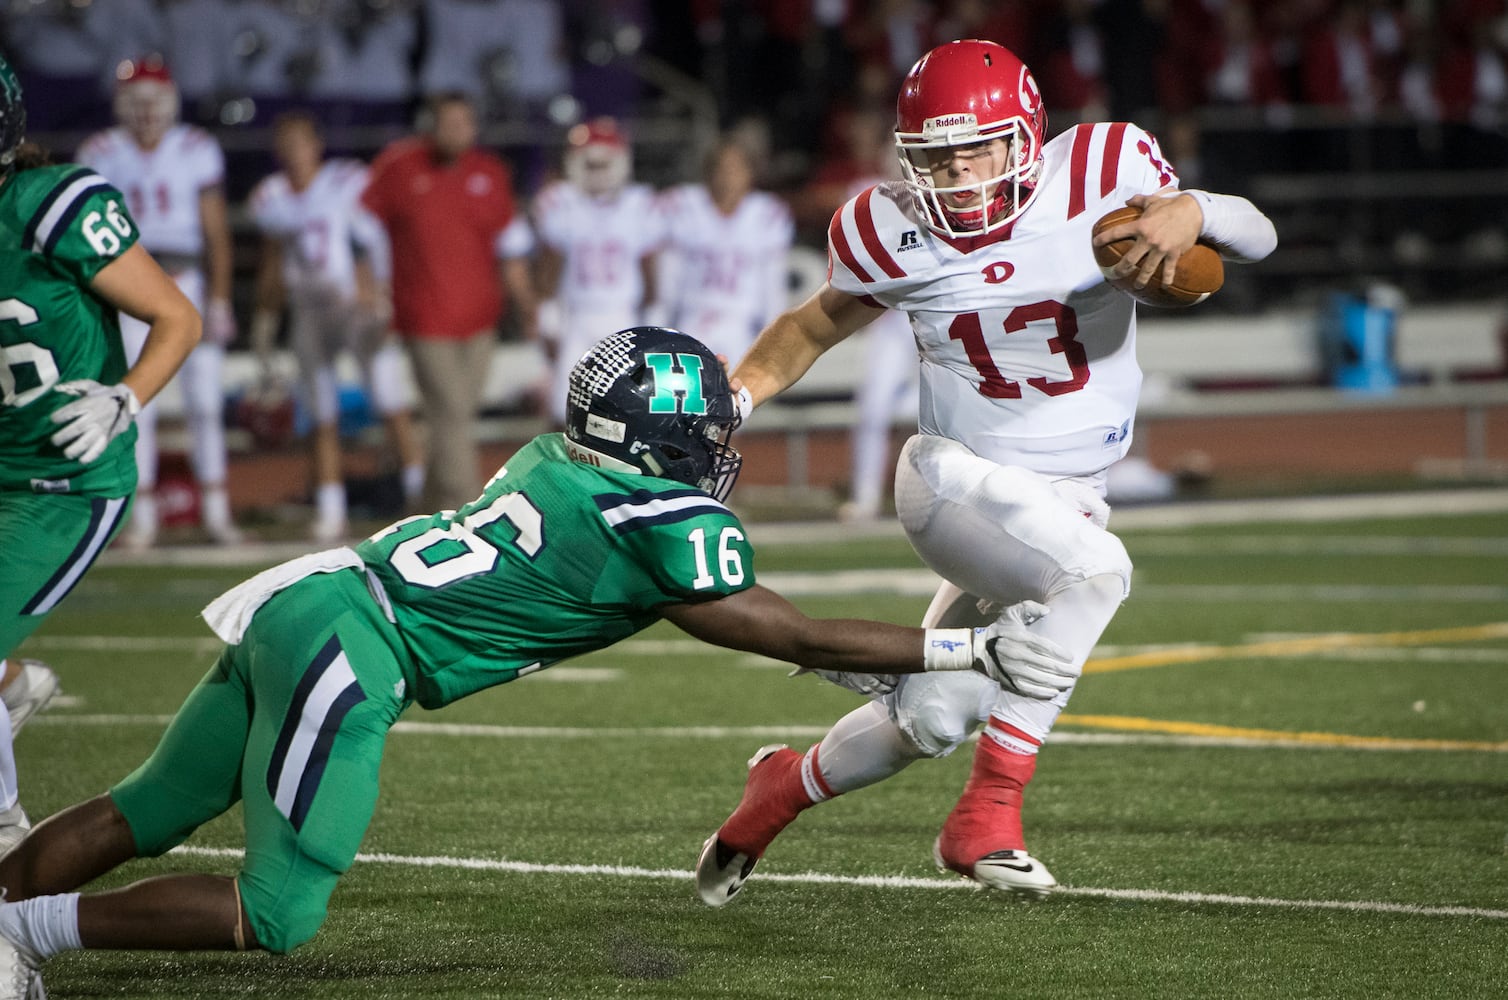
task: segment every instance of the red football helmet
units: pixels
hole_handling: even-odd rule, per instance
[[[631,155],[627,139],[613,118],[599,117],[572,127],[567,134],[568,148],[565,157],[564,168],[567,179],[590,195],[597,196],[613,193],[628,182],[631,172]]]
[[[161,56],[153,54],[134,60],[124,60],[117,66],[114,110],[117,120],[144,146],[154,146],[178,119],[180,108],[179,92]]]
[[[982,40],[959,40],[933,48],[914,65],[903,82],[897,103],[896,139],[904,184],[909,188],[928,227],[942,235],[954,237],[977,235],[1009,224],[1028,207],[1042,170],[1046,117],[1040,90],[1026,65],[1002,45]],[[951,187],[942,169],[935,172],[928,151],[979,144],[998,138],[1007,143],[1004,171],[990,177]],[[947,206],[947,196],[977,192],[980,200],[964,208]]]

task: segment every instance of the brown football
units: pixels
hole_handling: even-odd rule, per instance
[[[1093,248],[1095,259],[1110,284],[1132,296],[1137,301],[1148,306],[1178,308],[1198,304],[1223,285],[1223,262],[1218,252],[1210,245],[1200,242],[1180,256],[1173,283],[1164,285],[1159,270],[1144,287],[1138,288],[1133,285],[1136,274],[1121,278],[1111,277],[1110,271],[1133,245],[1134,239],[1127,238]],[[1097,234],[1103,230],[1139,218],[1142,210],[1129,206],[1109,212],[1095,223],[1092,234]]]

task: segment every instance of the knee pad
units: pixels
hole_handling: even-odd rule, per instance
[[[994,681],[973,671],[950,671],[946,672],[904,675],[895,691],[885,697],[884,702],[903,737],[918,753],[934,758],[948,755],[968,738],[973,731],[988,717],[999,690]]]
[[[969,593],[1008,604],[1024,599],[1045,600],[1066,587],[1090,577],[1113,574],[1128,591],[1132,565],[1122,543],[1093,520],[1096,511],[1085,510],[1080,496],[1062,494],[1049,479],[1024,468],[998,465],[976,455],[961,443],[932,435],[915,435],[904,445],[898,466],[895,492],[898,515],[915,551],[931,569]]]

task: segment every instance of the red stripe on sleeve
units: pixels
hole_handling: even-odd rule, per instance
[[[1072,219],[1085,210],[1086,202],[1084,186],[1087,170],[1089,147],[1093,126],[1080,125],[1076,127],[1071,151],[1070,172],[1070,193],[1067,219]]]
[[[870,200],[875,188],[869,187],[859,196],[855,204],[855,219],[864,245],[872,258],[890,278],[896,279],[905,277],[906,273],[887,251],[879,238],[873,218]]]
[[[1105,197],[1113,191],[1117,183],[1120,152],[1127,124],[1123,122],[1111,124],[1107,135],[1102,157],[1100,184],[1100,197]]]
[[[840,208],[833,216],[829,228],[829,244],[831,252],[863,283],[868,284],[874,280],[858,262],[843,231],[841,218],[844,208]]]

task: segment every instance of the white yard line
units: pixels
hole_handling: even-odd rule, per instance
[[[1400,493],[1174,503],[1116,508],[1112,523],[1116,530],[1164,529],[1203,525],[1286,522],[1321,523],[1363,519],[1485,513],[1508,511],[1508,490],[1497,488],[1415,491]],[[133,554],[114,547],[102,554],[102,566],[241,566],[268,565],[310,552],[309,543],[294,541],[233,546],[190,546],[163,548]],[[843,524],[833,521],[795,523],[753,522],[748,525],[755,544],[796,544],[866,538],[905,538],[897,520],[883,520],[866,524]]]
[[[617,727],[512,726],[491,724],[400,721],[391,730],[400,735],[451,738],[459,737],[522,740],[532,739],[555,740],[629,739],[680,740],[733,739],[753,741],[820,739],[830,728],[823,725]],[[1319,742],[1299,734],[1278,736],[1209,735],[1148,732],[1084,732],[1058,729],[1047,738],[1052,745],[1106,746],[1130,745],[1205,748],[1335,750],[1379,752],[1435,752],[1502,753],[1506,744],[1467,745],[1445,741],[1416,741],[1382,738],[1370,742],[1356,737],[1350,742]],[[86,727],[135,726],[165,727],[173,716],[145,714],[77,714],[50,712],[33,717],[30,726],[77,726]]]
[[[1198,538],[1176,537],[1138,537],[1130,543],[1132,556],[1223,557],[1232,555],[1255,556],[1279,555],[1304,557],[1336,556],[1508,558],[1508,536],[1473,537],[1451,536],[1412,537],[1273,535],[1224,535]]]
[[[1508,910],[1458,906],[1418,905],[1365,900],[1292,899],[1189,892],[1061,886],[1056,892],[1069,896],[1150,902],[1173,902],[1276,909],[1323,910],[1499,920],[1508,919]],[[690,882],[693,873],[686,870],[644,868],[620,865],[575,865],[442,856],[412,856],[384,853],[360,853],[356,862],[424,868],[444,868],[471,871],[645,879]],[[904,876],[848,876],[811,872],[790,874],[761,872],[755,882],[768,883],[836,885],[893,889],[977,890],[979,886],[961,879],[924,878]],[[180,846],[172,852],[202,857],[236,859],[244,854],[238,849]]]

